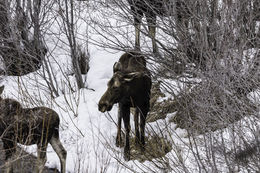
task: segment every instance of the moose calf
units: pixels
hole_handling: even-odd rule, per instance
[[[49,142],[57,154],[60,160],[61,168],[61,172],[65,173],[66,165],[66,151],[62,145],[59,139],[59,122],[60,122],[58,114],[53,110],[46,107],[40,107],[30,108],[24,109],[18,101],[11,99],[4,99],[0,97],[0,133],[3,145],[5,151],[6,171],[7,173],[13,172],[12,164],[10,164],[12,157],[16,151],[16,147],[17,143],[28,145],[37,144],[37,172],[42,172],[46,161],[46,149]],[[0,96],[4,90],[4,86],[0,86]]]

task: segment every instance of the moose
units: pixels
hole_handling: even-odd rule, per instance
[[[148,70],[146,67],[146,62],[144,57],[138,53],[134,52],[123,53],[118,62],[115,63],[113,69],[114,73],[112,77],[109,81],[107,85],[108,87],[106,91],[99,101],[98,106],[99,111],[103,112],[110,111],[115,103],[119,103],[118,118],[118,124],[116,142],[116,146],[120,146],[122,142],[121,135],[121,124],[122,118],[124,123],[126,135],[125,138],[124,155],[124,159],[128,161],[130,158],[129,131],[130,133],[130,107],[132,107],[136,110],[134,112],[135,130],[135,144],[140,146],[142,153],[145,149],[145,127],[146,117],[149,110],[150,105],[149,100],[150,102],[151,78]],[[139,117],[140,119],[140,125],[139,122]]]
[[[191,14],[189,10],[185,1],[183,0],[176,0],[176,2],[169,0],[128,0],[130,7],[131,14],[132,14],[134,18],[135,36],[135,48],[140,51],[140,33],[141,23],[143,15],[145,15],[147,20],[149,35],[150,36],[152,41],[153,53],[158,53],[158,49],[156,43],[155,37],[156,33],[156,16],[170,16],[174,15],[173,13],[173,9],[175,9],[176,13],[175,12],[176,20],[177,25],[184,25],[187,29],[188,21],[189,17],[190,19]]]
[[[66,165],[66,157],[67,153],[60,141],[59,136],[59,126],[60,120],[58,114],[53,110],[46,107],[22,108],[21,104],[17,101],[13,99],[5,98],[0,97],[0,133],[1,139],[3,143],[3,147],[5,152],[5,160],[6,172],[9,173],[13,172],[13,167],[11,159],[14,155],[16,151],[16,147],[17,143],[24,145],[28,145],[37,144],[37,168],[36,172],[42,173],[46,160],[46,150],[49,142],[57,154],[60,160],[61,168],[61,172],[65,173]],[[4,86],[0,86],[0,96],[4,90]]]

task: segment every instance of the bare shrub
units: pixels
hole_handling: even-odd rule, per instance
[[[162,16],[157,13],[156,33],[155,40],[158,47],[158,55],[153,52],[151,40],[147,37],[152,37],[145,21],[143,20],[141,29],[140,46],[141,53],[145,55],[148,60],[150,69],[153,74],[154,80],[160,81],[160,88],[171,98],[165,98],[170,104],[158,104],[169,108],[170,112],[175,111],[171,119],[167,119],[167,112],[165,112],[166,122],[166,130],[161,127],[153,127],[155,132],[160,132],[167,135],[172,145],[172,151],[165,157],[169,160],[162,165],[167,171],[177,172],[213,172],[254,171],[258,171],[260,163],[256,158],[253,164],[241,164],[235,161],[234,153],[238,152],[237,148],[246,148],[246,144],[256,139],[255,135],[259,122],[259,57],[259,6],[257,1],[230,1],[208,0],[206,1],[181,1],[186,7],[182,13],[176,13],[177,5],[167,13],[173,16]],[[107,4],[97,3],[93,5],[102,12],[97,18],[93,17],[94,29],[104,40],[92,41],[101,46],[124,51],[135,48],[135,35],[133,17],[128,3],[124,1],[111,1]],[[178,126],[187,130],[186,138],[181,137],[176,131],[180,130],[173,126],[172,121]],[[147,0],[147,10],[153,10],[153,4]],[[144,163],[142,168],[153,172],[151,167]],[[154,167],[161,170],[154,159],[152,163]],[[258,96],[254,99],[249,97],[252,93]],[[164,108],[157,108],[160,115]],[[184,20],[178,20],[181,16]],[[105,19],[100,22],[100,18]]]

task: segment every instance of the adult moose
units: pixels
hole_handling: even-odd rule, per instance
[[[183,0],[128,0],[129,5],[130,3],[131,13],[132,13],[134,17],[135,37],[135,48],[140,51],[140,33],[141,23],[143,15],[145,15],[147,20],[149,35],[151,37],[152,41],[153,53],[158,53],[158,50],[155,38],[156,32],[156,16],[171,16],[175,14],[173,12],[175,8],[175,12],[176,20],[177,25],[185,25],[185,27],[187,27],[190,14],[185,1]]]
[[[114,73],[112,77],[108,83],[108,87],[106,91],[99,101],[98,107],[100,112],[110,111],[115,103],[119,103],[118,122],[118,129],[116,141],[117,146],[119,146],[121,142],[121,120],[123,119],[124,124],[126,132],[125,144],[124,151],[124,156],[125,160],[130,160],[130,147],[129,143],[130,121],[130,107],[135,108],[135,113],[134,117],[135,123],[135,142],[140,145],[142,151],[144,151],[145,141],[145,123],[147,114],[150,106],[149,102],[150,100],[151,78],[148,71],[146,67],[146,62],[143,56],[139,54],[133,52],[129,52],[122,55],[117,63],[114,64]],[[140,127],[140,133],[138,132]],[[140,119],[140,125],[139,122],[139,117]]]
[[[5,152],[6,170],[7,173],[13,172],[13,168],[12,164],[10,164],[12,157],[16,151],[16,147],[17,143],[28,145],[37,144],[37,168],[36,172],[42,173],[46,160],[46,150],[49,142],[57,154],[60,160],[61,168],[61,172],[65,173],[66,165],[66,151],[62,145],[59,139],[59,124],[60,120],[58,114],[53,110],[46,107],[22,108],[21,104],[17,101],[12,99],[4,99],[0,97],[0,132],[1,138]],[[4,86],[0,86],[0,96],[4,89]]]

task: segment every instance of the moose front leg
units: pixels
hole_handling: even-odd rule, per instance
[[[125,128],[125,140],[124,155],[124,159],[127,161],[131,160],[130,159],[130,146],[129,142],[130,134],[130,107],[126,106],[121,106],[120,110],[122,114],[123,119]]]
[[[140,37],[141,25],[143,14],[143,12],[141,11],[134,11],[134,19],[135,35],[135,49],[138,51],[142,50],[140,48]]]
[[[119,104],[118,112],[118,116],[117,129],[116,144],[117,147],[121,147],[122,145],[121,131],[121,127],[122,117],[120,109],[120,105]]]
[[[140,51],[140,33],[141,25],[139,21],[137,23],[136,21],[134,25],[135,27],[135,49],[139,51]]]
[[[156,34],[156,16],[154,15],[150,15],[152,16],[147,16],[147,21],[148,25],[149,35],[151,37],[152,43],[153,53],[156,54],[158,53],[158,49],[155,38]]]
[[[155,38],[156,33],[156,29],[155,26],[149,26],[149,33],[151,37],[152,43],[153,53],[156,54],[158,53],[158,49]]]

